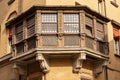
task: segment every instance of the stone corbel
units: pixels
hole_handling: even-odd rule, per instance
[[[96,77],[103,72],[103,66],[107,65],[107,61],[105,60],[100,60],[102,61],[98,61],[95,63],[94,70],[95,77]]]
[[[20,65],[16,63],[13,63],[13,68],[16,75],[17,76],[21,75],[25,80],[27,76],[27,66],[25,65]]]
[[[45,73],[49,71],[49,67],[47,59],[45,58],[43,54],[39,54],[39,52],[36,57],[36,60],[39,61],[40,65],[40,68],[44,71],[42,72],[46,72]]]
[[[73,68],[73,72],[78,73],[79,73],[80,69],[82,66],[83,61],[86,59],[86,54],[83,52],[81,53],[80,54],[75,56],[74,59]]]

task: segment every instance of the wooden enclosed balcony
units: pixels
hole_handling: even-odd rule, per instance
[[[73,55],[78,53],[85,52],[87,55],[100,58],[108,58],[108,53],[109,53],[108,49],[107,34],[107,23],[110,20],[85,6],[34,6],[27,11],[20,15],[14,19],[10,21],[6,24],[7,27],[10,31],[12,28],[12,35],[10,35],[10,39],[9,40],[11,43],[12,51],[13,55],[13,59],[19,58],[27,55],[31,56],[37,54],[35,53],[39,53],[51,55],[55,54],[55,55],[59,54],[66,55]]]

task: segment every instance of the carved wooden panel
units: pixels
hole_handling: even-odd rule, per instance
[[[51,36],[48,35],[46,36],[42,36],[42,42],[43,46],[57,46],[57,36],[55,35],[49,35]]]
[[[97,50],[102,53],[105,53],[105,49],[106,43],[99,41],[97,41]]]
[[[93,44],[94,40],[90,37],[86,37],[85,39],[86,43],[86,47],[93,49]]]
[[[32,49],[36,47],[36,38],[34,37],[32,37],[27,40],[28,50]]]
[[[24,43],[18,43],[20,44],[16,44],[16,50],[17,52],[16,51],[17,54],[25,52],[24,51]]]
[[[65,35],[64,38],[64,46],[79,46],[80,42],[80,39],[79,35]]]

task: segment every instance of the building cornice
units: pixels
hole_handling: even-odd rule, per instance
[[[12,58],[12,54],[10,53],[0,58],[0,63],[8,59]]]
[[[31,8],[17,16],[17,17],[11,20],[6,23],[6,27],[8,27],[18,21],[22,19],[24,19],[22,18],[30,14],[35,12],[37,10],[82,10],[90,14],[91,14],[96,17],[106,22],[109,22],[110,20],[110,19],[104,16],[93,10],[86,6],[32,6]]]

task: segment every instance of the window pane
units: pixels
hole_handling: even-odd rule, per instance
[[[72,24],[68,23],[70,24],[64,24],[64,32],[79,32],[79,24]]]
[[[64,22],[79,22],[79,15],[77,14],[64,14]]]
[[[57,22],[57,15],[55,14],[42,14],[42,22]]]
[[[47,33],[50,32],[48,33],[52,32],[56,33],[57,31],[57,24],[49,24],[43,23],[42,26],[42,31],[43,33]]]
[[[42,14],[42,32],[45,33],[56,33],[57,31],[57,14]]]
[[[115,54],[116,54],[120,55],[119,50],[119,39],[114,39],[114,50]]]
[[[64,32],[77,32],[78,34],[79,30],[79,15],[77,14],[64,14]]]

